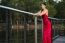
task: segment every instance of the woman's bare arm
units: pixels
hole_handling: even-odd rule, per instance
[[[48,13],[48,10],[45,10],[43,11],[38,15],[41,16],[45,14]]]
[[[41,10],[39,11],[38,12],[34,14],[35,16],[36,14],[38,17],[41,12]]]
[[[35,15],[40,16],[45,15],[43,14],[48,13],[48,10],[45,10],[41,12],[41,10],[36,13],[35,14]]]

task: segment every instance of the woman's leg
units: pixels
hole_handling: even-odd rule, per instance
[[[47,36],[47,43],[52,43],[52,38],[51,33],[48,33]]]
[[[43,37],[42,35],[43,39],[42,37],[42,43],[47,43],[47,37],[46,33],[43,33]]]
[[[51,33],[44,32],[43,34],[42,43],[52,43],[52,38]]]

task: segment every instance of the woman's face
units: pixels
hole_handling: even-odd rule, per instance
[[[41,4],[41,8],[44,9],[47,7],[43,4]]]

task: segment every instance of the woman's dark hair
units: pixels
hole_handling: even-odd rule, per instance
[[[40,5],[43,4],[46,6],[46,2],[40,2]],[[45,10],[41,8],[41,11]]]
[[[44,2],[42,3],[40,3],[46,5],[46,3]]]
[[[40,2],[40,6],[42,4],[46,5],[46,2]]]

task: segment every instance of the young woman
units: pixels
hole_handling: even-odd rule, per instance
[[[48,8],[47,10],[46,5],[47,4],[43,3],[41,5],[42,10],[41,10],[37,13],[35,14],[38,16],[42,16],[43,22],[43,30],[42,39],[42,43],[52,43],[52,39],[51,32],[51,22],[48,18]]]

